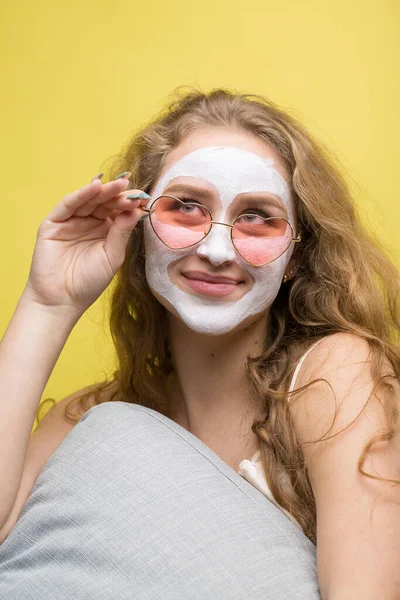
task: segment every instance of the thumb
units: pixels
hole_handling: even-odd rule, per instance
[[[132,232],[140,219],[145,213],[138,207],[128,211],[124,211],[116,217],[109,230],[104,246],[104,250],[114,268],[117,269],[121,266],[125,258],[127,245]]]

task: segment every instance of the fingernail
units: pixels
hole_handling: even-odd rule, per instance
[[[121,173],[117,178],[116,176],[116,180],[123,177],[129,178],[131,174],[130,172],[125,172]]]
[[[140,198],[143,199],[147,199],[151,198],[149,195],[143,192],[139,192],[141,193],[130,194],[132,195],[127,196],[127,199],[136,199]]]
[[[104,173],[100,173],[96,175],[91,181],[92,182],[96,179],[101,179],[103,177]]]

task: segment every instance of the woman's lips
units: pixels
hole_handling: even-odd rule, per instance
[[[194,290],[203,294],[214,296],[225,296],[229,294],[236,289],[240,282],[236,282],[232,280],[229,283],[228,280],[218,282],[207,281],[200,279],[193,278],[193,275],[190,275],[190,278],[183,274],[182,274],[185,279],[185,282]]]

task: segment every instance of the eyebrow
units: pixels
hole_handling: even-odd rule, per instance
[[[253,205],[264,206],[269,205],[283,211],[286,216],[288,214],[282,201],[278,200],[280,197],[267,192],[245,192],[243,193],[256,195],[257,194],[268,194],[268,197],[261,197],[259,196],[254,198],[250,197],[246,197],[242,199],[242,202]],[[212,196],[212,191],[189,184],[177,183],[166,188],[163,192],[163,194],[168,194],[169,192],[178,191],[194,194],[203,199],[206,199]]]
[[[181,183],[183,184],[176,183],[166,188],[163,192],[164,195],[171,191],[179,191],[196,194],[197,196],[205,199],[210,197],[212,194],[211,190],[209,190],[188,184]]]

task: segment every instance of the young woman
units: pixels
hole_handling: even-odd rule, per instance
[[[46,381],[75,322],[113,281],[110,323],[119,365],[112,379],[63,401],[64,435],[92,405],[108,401],[137,403],[157,410],[191,432],[284,511],[317,546],[319,582],[323,598],[400,598],[400,585],[396,572],[400,546],[400,512],[398,412],[400,363],[399,334],[399,273],[359,222],[348,187],[330,156],[295,119],[265,98],[218,89],[206,94],[194,90],[174,99],[159,116],[138,132],[112,167],[110,182],[102,184],[99,175],[83,188],[66,196],[40,225],[29,278],[15,314],[2,341],[0,357],[1,412],[9,416],[0,449],[8,467],[7,481],[0,481],[0,508],[3,531],[10,529],[35,480],[32,473],[17,500],[33,421]],[[33,354],[43,367],[30,374],[29,384],[11,377],[11,364],[28,364]],[[51,332],[54,338],[51,347],[38,344]],[[52,409],[41,422],[32,439],[51,418]]]

